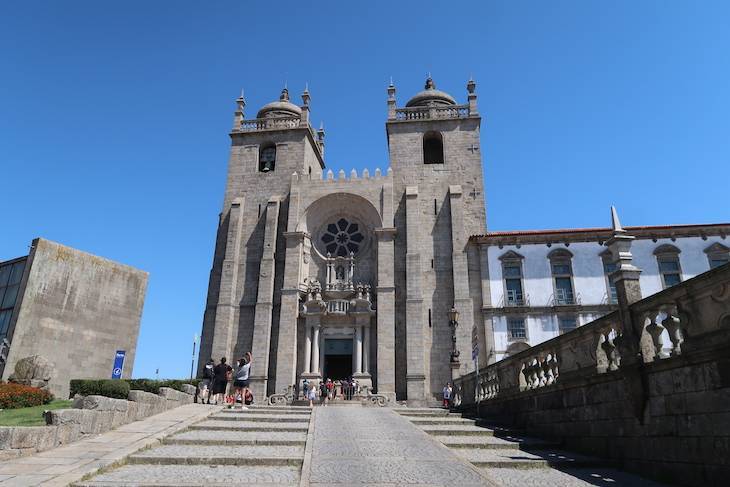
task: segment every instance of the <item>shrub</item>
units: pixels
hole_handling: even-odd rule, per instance
[[[53,399],[53,395],[48,391],[34,387],[11,383],[0,383],[0,408],[5,409],[11,409],[42,405],[50,403]]]
[[[129,382],[125,380],[111,379],[98,380],[78,379],[70,381],[70,397],[74,397],[76,394],[85,395],[99,395],[112,398],[123,399],[127,399],[129,394],[130,386]]]
[[[179,391],[182,391],[182,384],[188,384],[197,385],[198,380],[181,380],[177,379],[163,380],[141,379],[130,379],[129,381],[130,389],[135,390],[141,390],[157,394],[161,387],[165,387],[172,388]]]

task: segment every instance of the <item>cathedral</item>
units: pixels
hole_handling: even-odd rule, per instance
[[[310,125],[310,94],[305,88],[299,105],[291,102],[286,87],[278,99],[260,108],[254,118],[245,118],[245,99],[239,96],[233,122],[226,189],[218,227],[202,333],[199,370],[208,358],[238,357],[251,350],[254,356],[250,382],[257,399],[298,386],[305,380],[315,384],[324,379],[354,377],[365,390],[415,405],[432,404],[448,381],[535,344],[564,333],[614,310],[616,296],[610,277],[614,265],[603,244],[620,223],[614,210],[611,227],[517,232],[487,232],[476,82],[468,80],[465,104],[439,89],[429,76],[422,90],[398,107],[395,85],[388,86],[386,131],[389,154],[389,168],[335,174],[324,165],[325,132]],[[730,224],[623,227],[633,238],[635,263],[642,269],[641,284],[644,297],[728,261],[730,249],[726,244]]]

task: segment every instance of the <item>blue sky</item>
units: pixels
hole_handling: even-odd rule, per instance
[[[25,254],[32,238],[40,236],[147,270],[150,274],[134,376],[180,377],[189,373],[192,336],[200,331],[217,221],[223,194],[234,100],[245,87],[248,115],[277,97],[285,80],[296,103],[306,82],[310,86],[313,123],[325,122],[328,164],[333,169],[388,167],[385,135],[386,85],[393,76],[400,105],[421,88],[429,71],[439,87],[465,102],[468,76],[477,80],[489,230],[598,226],[609,225],[609,205],[616,204],[625,225],[729,222],[728,185],[730,178],[730,29],[730,3],[722,1],[572,1],[384,2],[54,2],[3,2],[0,7],[0,260]]]

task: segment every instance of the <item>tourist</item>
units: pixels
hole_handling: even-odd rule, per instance
[[[309,396],[308,392],[309,390],[309,383],[307,379],[305,378],[303,381],[302,385],[303,397],[306,400]]]
[[[214,360],[210,358],[204,367],[203,372],[203,377],[200,383],[201,397],[202,403],[210,404],[210,396],[212,387],[212,383],[215,376],[214,370],[215,364]]]
[[[226,364],[226,357],[222,357],[220,363],[214,367],[214,376],[212,389],[212,393],[214,396],[215,405],[224,404],[225,396],[228,383],[228,379],[232,370],[230,366]]]
[[[313,408],[313,403],[316,398],[316,389],[313,387],[307,389],[306,397],[309,401],[309,406]]]
[[[237,368],[235,372],[233,384],[234,390],[234,402],[233,406],[235,407],[235,402],[240,394],[242,405],[242,409],[248,409],[245,405],[245,396],[248,391],[251,364],[252,356],[250,352],[246,352],[245,356],[238,360]]]
[[[447,382],[443,389],[443,407],[447,409],[450,407],[450,401],[452,393],[452,387],[450,382]]]
[[[243,400],[245,405],[247,406],[253,404],[254,399],[251,390],[247,387],[244,392]]]
[[[334,395],[335,385],[333,381],[329,378],[328,377],[326,384],[327,396],[327,400],[325,403],[326,406],[329,401],[334,399]]]

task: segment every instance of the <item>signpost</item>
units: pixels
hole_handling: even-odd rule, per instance
[[[123,350],[116,351],[114,364],[111,379],[121,379],[125,358],[126,352]]]

